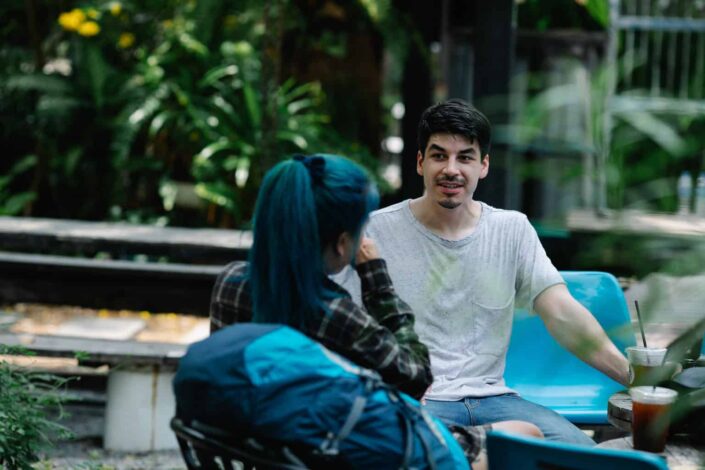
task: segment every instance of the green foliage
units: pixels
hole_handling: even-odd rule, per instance
[[[609,0],[586,0],[584,5],[591,17],[597,21],[600,25],[606,28],[609,24]]]
[[[67,429],[59,425],[47,417],[47,410],[61,408],[62,399],[58,392],[66,381],[49,374],[32,372],[12,365],[4,361],[0,361],[0,466],[9,470],[20,469],[32,469],[31,463],[37,460],[37,454],[42,448],[50,443],[50,434],[63,438],[70,435]],[[20,348],[10,348],[0,344],[0,354],[28,354]]]
[[[590,77],[575,73],[573,82],[552,86],[546,77],[535,75],[529,78],[531,94],[516,121],[517,125],[512,129],[513,143],[521,148],[529,148],[554,152],[592,155],[596,160],[604,159],[607,182],[607,206],[616,209],[642,209],[671,213],[676,207],[676,178],[686,168],[697,175],[702,145],[698,137],[698,131],[705,130],[705,119],[693,115],[687,116],[642,110],[623,110],[612,115],[610,148],[605,147],[607,84],[611,71],[606,65],[592,72]],[[564,113],[575,113],[576,109],[584,110],[584,115],[569,121],[573,126],[563,124],[558,135],[547,135],[552,123]],[[584,176],[567,165],[562,168],[566,179]],[[540,176],[540,168],[523,168],[524,176]]]
[[[22,38],[26,47],[3,46],[0,76],[0,137],[2,144],[22,142],[21,149],[11,149],[11,155],[33,155],[33,166],[0,187],[0,203],[6,213],[21,210],[36,215],[198,225],[206,223],[229,226],[247,224],[256,190],[264,171],[286,155],[297,152],[354,150],[353,159],[375,163],[369,152],[330,129],[325,96],[319,83],[296,83],[280,73],[281,61],[275,46],[282,43],[284,30],[297,32],[307,21],[294,1],[255,2],[151,0],[143,2],[100,0],[56,3],[39,0],[36,13],[29,12],[36,48],[33,54],[28,48],[31,38]],[[15,38],[26,22],[23,6],[16,2],[0,8],[11,20],[0,31],[5,39]],[[364,6],[380,25],[390,18],[388,1],[366,1]],[[346,53],[346,44],[339,36],[323,35],[319,38],[330,56]],[[185,190],[202,202],[183,206]],[[31,181],[32,192],[25,191]]]
[[[572,28],[586,30],[596,30],[603,29],[608,25],[609,17],[609,0],[525,0],[519,3],[517,14],[519,27],[532,30],[543,31],[551,29],[565,29]]]
[[[174,16],[160,32],[163,36],[159,47],[143,55],[137,67],[137,72],[126,85],[124,94],[130,98],[118,119],[117,134],[112,146],[114,166],[121,168],[128,186],[120,188],[121,195],[136,193],[129,185],[141,179],[152,179],[152,187],[158,187],[163,209],[170,214],[179,199],[179,182],[194,182],[193,193],[216,211],[209,211],[209,222],[224,225],[241,225],[251,218],[256,192],[265,171],[279,160],[293,153],[319,151],[337,151],[346,144],[326,128],[330,120],[323,108],[325,97],[319,83],[296,84],[291,78],[269,89],[264,84],[268,80],[261,57],[264,28],[261,8],[253,8],[236,16],[225,14],[217,28],[227,32],[228,38],[219,42],[216,38],[198,36],[203,27],[198,6],[187,4],[175,10]],[[203,43],[207,38],[213,42],[209,45]],[[131,206],[126,200],[121,204]]]
[[[6,174],[0,176],[0,215],[17,215],[21,213],[27,205],[36,198],[36,193],[31,191],[14,191],[12,187],[13,180],[15,180],[20,176],[32,169],[36,165],[37,159],[35,155],[28,155],[23,158],[14,164]]]

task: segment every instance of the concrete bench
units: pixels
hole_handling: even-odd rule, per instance
[[[6,251],[41,254],[76,255],[92,257],[100,253],[109,255],[115,259],[123,259],[128,256],[137,254],[155,257],[166,257],[171,262],[210,264],[222,265],[234,259],[244,259],[252,243],[251,231],[165,227],[114,222],[95,222],[55,219],[0,216],[0,245]]]
[[[6,303],[29,302],[62,305],[72,305],[95,308],[145,310],[153,312],[174,312],[208,316],[210,294],[215,280],[223,266],[180,264],[75,258],[62,256],[0,252],[0,297]]]
[[[79,357],[79,364],[109,365],[105,414],[104,447],[111,450],[135,452],[178,448],[178,444],[168,424],[175,412],[175,403],[171,383],[180,359],[188,346],[179,344],[155,343],[128,341],[100,340],[42,335],[0,333],[0,343],[9,346],[20,346],[41,356],[52,357]]]
[[[216,277],[226,262],[245,258],[252,242],[250,231],[162,227],[121,223],[13,217],[0,217],[0,298],[7,304],[21,302],[157,312],[174,312],[208,316],[210,294]],[[179,359],[186,349],[185,345],[97,339],[82,337],[14,334],[0,331],[0,344],[23,346],[41,356],[73,358],[79,351],[81,364],[109,365],[105,422],[104,447],[115,450],[140,451],[174,448],[178,445],[168,423],[175,412],[171,384]]]

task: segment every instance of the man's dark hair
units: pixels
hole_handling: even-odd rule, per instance
[[[481,153],[482,158],[490,152],[491,126],[487,117],[470,104],[460,99],[451,99],[444,102],[438,103],[426,109],[421,116],[418,126],[418,147],[423,156],[431,134],[444,133],[463,136],[471,141],[477,140]]]

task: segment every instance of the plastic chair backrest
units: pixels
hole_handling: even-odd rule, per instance
[[[175,432],[182,455],[189,470],[250,470],[254,468],[261,470],[298,470],[331,468],[344,469],[349,468],[344,462],[334,461],[331,457],[315,456],[307,449],[295,448],[279,442],[243,436],[236,436],[225,431],[194,421],[188,424],[176,417],[171,420],[171,428]]]
[[[607,406],[609,397],[616,392],[622,390],[623,386],[585,363],[558,344],[549,333],[538,315],[529,315],[526,310],[516,310],[511,339],[506,361],[505,380],[508,386],[519,392],[523,398],[550,408],[576,424],[607,424]],[[615,277],[608,273],[600,272],[574,272],[566,271],[561,273],[571,294],[594,315],[609,337],[623,354],[627,346],[635,345],[635,336],[623,293]]]
[[[601,449],[593,447],[549,441],[524,436],[512,435],[497,431],[493,431],[487,434],[487,451],[489,470],[511,470],[515,469],[530,470],[592,470],[596,469],[605,470],[668,470],[667,462],[662,457],[644,452],[629,450]]]

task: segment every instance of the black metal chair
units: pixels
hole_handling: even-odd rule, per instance
[[[236,435],[194,420],[187,424],[176,416],[171,421],[171,428],[175,433],[184,459],[189,470],[250,470],[254,468],[258,470],[280,469],[286,470],[323,469],[335,468],[339,470],[350,467],[336,457],[319,455],[309,449],[271,440]]]

